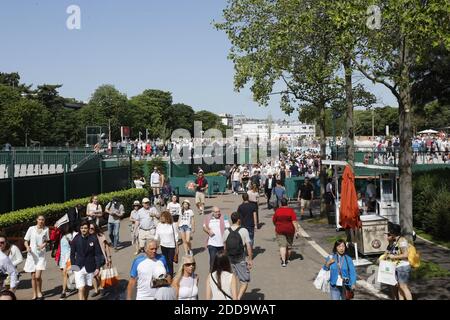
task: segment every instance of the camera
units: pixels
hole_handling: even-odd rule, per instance
[[[350,279],[348,278],[343,278],[343,283],[347,285],[350,283]]]
[[[8,274],[1,272],[0,273],[0,281],[2,281],[6,280],[6,279],[8,276]]]

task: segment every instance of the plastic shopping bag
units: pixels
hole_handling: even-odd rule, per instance
[[[329,285],[330,277],[330,271],[327,271],[321,268],[314,282],[314,285],[316,288],[317,289],[327,293],[330,291],[330,283]]]
[[[106,268],[102,270],[101,271],[100,275],[101,279],[101,287],[105,288],[110,287],[116,286],[117,285],[119,281],[117,269],[114,267],[110,268]]]
[[[381,260],[379,264],[377,279],[378,282],[390,285],[396,285],[397,283],[395,272],[396,270],[396,265],[394,262],[383,260]]]

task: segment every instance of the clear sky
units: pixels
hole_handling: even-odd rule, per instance
[[[95,89],[102,84],[113,84],[117,89],[131,97],[147,89],[158,89],[172,92],[175,103],[185,103],[197,110],[205,109],[217,113],[243,114],[252,117],[265,118],[270,112],[274,118],[287,118],[279,108],[278,98],[272,100],[268,108],[260,107],[252,101],[251,93],[247,88],[238,93],[233,90],[234,65],[227,59],[230,43],[224,33],[212,27],[212,20],[220,21],[222,12],[226,5],[226,0],[103,0],[0,0],[0,72],[19,72],[24,83],[36,85],[46,83],[63,85],[60,91],[63,96],[88,101]],[[81,8],[81,30],[70,30],[65,26],[69,14],[65,12],[69,6],[74,4]],[[397,105],[392,95],[380,86],[373,87],[369,83],[369,87],[379,100],[380,104]]]

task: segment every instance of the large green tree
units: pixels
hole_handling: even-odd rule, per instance
[[[400,179],[399,183],[400,191],[400,224],[407,237],[411,239],[413,230],[412,215],[412,170],[411,166],[412,154],[411,140],[412,136],[411,120],[412,102],[412,89],[413,81],[411,77],[411,72],[414,65],[425,58],[430,45],[450,47],[450,26],[449,22],[450,8],[450,2],[446,0],[425,1],[421,0],[387,0],[379,1],[371,0],[366,3],[380,6],[382,24],[380,29],[371,30],[367,28],[360,29],[365,33],[363,40],[359,45],[360,53],[354,61],[358,69],[370,80],[383,84],[396,98],[398,103],[400,142],[400,150],[399,169]]]
[[[82,108],[80,118],[83,126],[100,126],[108,128],[110,125],[111,131],[111,138],[114,142],[120,140],[120,126],[130,126],[132,123],[131,108],[126,95],[121,93],[111,85],[101,85],[93,94],[88,105]]]
[[[193,135],[193,130],[195,111],[189,106],[185,104],[172,104],[167,110],[167,127],[171,133],[172,132],[177,129],[184,129],[188,130]]]
[[[147,89],[137,96],[131,98],[130,103],[133,108],[134,117],[133,126],[137,130],[145,133],[145,130],[148,130],[149,138],[155,138],[160,137],[166,140],[170,135],[170,130],[168,127],[168,110],[172,103],[172,93],[164,91],[151,89]]]

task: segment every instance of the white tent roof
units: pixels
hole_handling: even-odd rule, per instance
[[[431,129],[426,129],[428,130],[424,130],[417,133],[422,134],[432,134],[437,133],[439,132]]]

